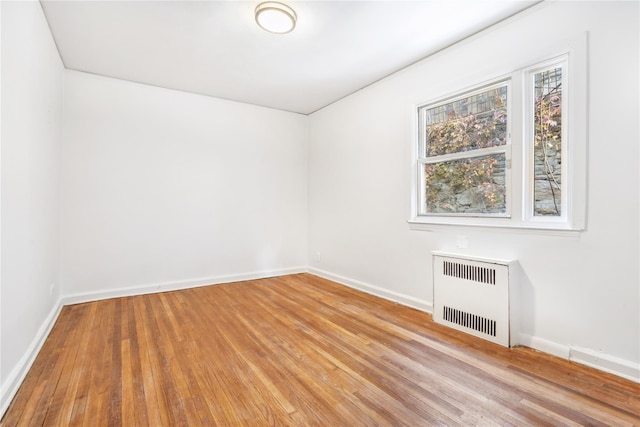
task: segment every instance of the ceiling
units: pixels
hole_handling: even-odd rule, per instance
[[[533,5],[538,1],[506,0],[350,1],[283,1],[296,10],[298,21],[295,30],[288,34],[271,34],[256,26],[253,11],[261,1],[45,1],[42,5],[52,33],[66,68],[167,88],[206,95],[305,114],[309,114],[485,28]]]

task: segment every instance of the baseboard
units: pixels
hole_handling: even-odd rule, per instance
[[[536,350],[578,363],[639,383],[640,383],[640,364],[589,349],[576,346],[569,346],[563,345],[537,337],[522,333],[519,333],[519,344]]]
[[[60,298],[53,307],[49,314],[44,321],[31,344],[19,362],[9,375],[2,385],[0,393],[0,418],[4,415],[34,362],[56,321],[60,313],[63,305]]]
[[[606,372],[628,379],[635,382],[640,383],[640,363],[635,363],[613,356],[590,349],[574,346],[569,347],[569,360]]]
[[[63,305],[69,305],[121,297],[149,294],[193,288],[212,285],[260,279],[285,275],[304,273],[308,271],[306,267],[295,267],[286,269],[272,270],[268,270],[250,273],[232,275],[216,276],[181,281],[165,282],[124,287],[114,289],[107,291],[103,291],[72,294],[64,297],[62,301]]]
[[[433,313],[433,306],[431,302],[426,301],[410,296],[391,291],[357,280],[348,278],[318,269],[309,267],[307,271],[311,274],[339,283],[344,285],[373,295],[388,300],[429,313]]]
[[[569,359],[569,347],[538,337],[522,333],[517,334],[519,338],[517,344],[537,350],[558,357],[565,359]]]

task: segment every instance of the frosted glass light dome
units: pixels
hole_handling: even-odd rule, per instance
[[[297,17],[294,10],[287,5],[277,2],[263,2],[256,7],[255,14],[255,18],[258,25],[267,31],[278,34],[290,33],[295,27]]]

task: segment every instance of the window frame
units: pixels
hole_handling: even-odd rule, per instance
[[[566,235],[577,235],[586,229],[588,120],[588,74],[588,33],[584,33],[562,43],[557,43],[537,51],[539,55],[508,67],[509,72],[496,73],[494,78],[485,79],[483,83],[468,85],[462,89],[412,106],[411,171],[411,189],[409,227],[413,230],[446,230],[452,227],[476,227],[497,230],[516,230],[541,234]],[[506,217],[432,215],[422,215],[420,211],[424,196],[424,173],[420,171],[422,164],[419,160],[421,145],[419,108],[454,98],[500,81],[509,80],[511,96],[509,100],[510,110],[511,134],[509,139],[511,152],[511,194],[506,196],[510,206],[510,216]],[[552,65],[564,61],[563,69],[562,142],[562,216],[535,216],[532,209],[533,205],[532,193],[533,177],[528,178],[533,160],[532,136],[526,135],[532,128],[533,115],[529,120],[527,110],[533,111],[533,107],[527,105],[527,76],[548,68]]]

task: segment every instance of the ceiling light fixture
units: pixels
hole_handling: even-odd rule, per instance
[[[255,19],[257,24],[262,28],[267,31],[278,34],[283,34],[291,32],[295,27],[297,17],[295,11],[290,7],[284,4],[277,2],[263,2],[258,5],[255,10]]]

